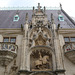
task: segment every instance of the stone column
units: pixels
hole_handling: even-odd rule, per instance
[[[27,45],[28,41],[28,14],[26,12],[26,19],[24,27],[24,31],[22,43],[22,47],[21,60],[21,65],[20,70],[27,70],[27,51],[28,43]]]
[[[62,59],[61,51],[59,39],[59,34],[57,34],[56,30],[56,26],[57,25],[53,24],[53,29],[54,41],[54,46],[56,57],[56,65],[57,63],[56,67],[56,71],[58,75],[64,75],[65,70],[64,69]]]
[[[63,67],[63,66],[62,62],[63,64],[62,59],[61,51],[59,39],[59,34],[57,33],[57,29],[55,24],[54,21],[53,14],[51,14],[51,21],[52,25],[51,23],[52,28],[52,32],[53,44],[55,52],[55,59],[56,63],[55,61],[56,65],[56,70],[54,71],[58,74],[60,74],[60,73],[64,75],[64,71],[65,71]]]

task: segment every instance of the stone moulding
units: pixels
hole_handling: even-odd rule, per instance
[[[33,71],[23,70],[19,70],[18,75],[22,74],[33,75],[45,74],[46,75],[54,75],[56,73],[53,71]]]

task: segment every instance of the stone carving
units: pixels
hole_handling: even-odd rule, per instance
[[[17,72],[18,66],[16,64],[16,60],[14,60],[14,62],[13,67],[12,65],[9,73],[9,75],[16,75],[16,70]]]
[[[49,69],[49,57],[50,56],[46,55],[42,57],[40,51],[39,53],[39,57],[40,55],[39,59],[34,62],[35,64],[35,68],[38,69]]]
[[[41,37],[43,36],[39,35],[37,39],[35,40],[35,44],[38,45],[46,45],[46,40]]]

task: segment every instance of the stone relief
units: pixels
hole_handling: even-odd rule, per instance
[[[40,34],[37,39],[35,41],[35,45],[46,45],[46,39],[44,39]]]
[[[31,63],[31,70],[34,71],[42,71],[47,70],[48,71],[52,70],[52,55],[48,52],[47,52],[42,49],[40,50],[33,51],[30,57]]]
[[[40,58],[34,62],[35,64],[35,68],[38,69],[49,69],[49,57],[50,56],[46,55],[42,57],[40,51],[39,54]]]

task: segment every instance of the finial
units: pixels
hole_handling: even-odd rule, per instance
[[[51,21],[53,25],[54,22],[53,13],[51,13]]]
[[[33,5],[33,15],[35,12],[35,7]]]
[[[60,27],[60,24],[58,24],[57,29],[61,28]]]
[[[26,20],[28,17],[28,13],[26,13]]]
[[[40,7],[40,3],[38,3],[38,11],[40,11],[41,5]]]
[[[34,11],[34,7],[33,5],[33,9]]]
[[[62,10],[62,4],[60,2],[60,7]]]
[[[23,31],[23,25],[21,23],[21,31]]]
[[[46,10],[45,5],[44,7],[44,13]]]
[[[26,13],[25,23],[28,23],[28,13]]]

